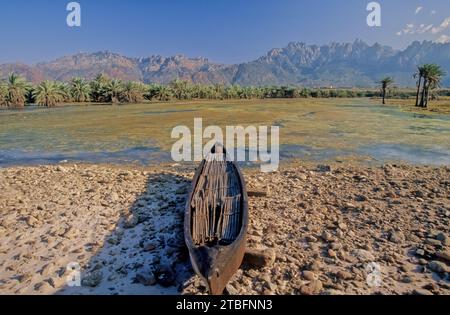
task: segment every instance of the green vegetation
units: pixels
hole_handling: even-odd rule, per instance
[[[445,75],[445,73],[438,64],[425,64],[418,67],[416,72],[413,77],[418,79],[417,83],[416,106],[419,106],[425,108],[428,106],[428,101],[430,97],[433,98],[436,96],[432,94],[430,96],[430,90],[433,90],[439,87],[442,79]],[[419,101],[419,93],[420,95],[420,104]],[[422,92],[419,91],[422,89]]]
[[[113,104],[124,103],[141,103],[146,101],[199,100],[265,99],[302,98],[349,98],[364,97],[377,98],[381,96],[384,105],[386,98],[395,99],[408,99],[415,98],[417,106],[427,107],[429,98],[433,100],[443,96],[450,96],[450,90],[438,89],[444,73],[438,65],[429,64],[419,67],[414,77],[418,80],[416,89],[403,89],[393,86],[393,79],[389,76],[380,81],[381,87],[381,92],[376,89],[360,89],[310,88],[290,86],[244,87],[237,85],[228,85],[216,84],[210,85],[190,84],[189,82],[177,79],[166,85],[160,84],[145,84],[141,82],[125,82],[115,79],[111,79],[101,73],[93,81],[88,81],[82,78],[74,78],[67,82],[44,81],[37,85],[28,84],[22,77],[11,73],[6,81],[0,81],[0,106],[17,107],[22,107],[26,104],[35,104],[50,107],[63,103],[109,103]]]
[[[64,85],[53,82],[48,80],[42,82],[34,89],[32,94],[33,98],[37,104],[42,106],[53,107],[57,105],[58,103],[62,102],[66,99],[67,95],[66,87]]]
[[[28,85],[25,80],[12,72],[9,76],[6,83],[6,88],[5,105],[9,107],[23,107],[25,104]]]
[[[387,89],[392,85],[393,85],[394,81],[391,77],[385,77],[387,78],[383,78],[380,82],[381,86],[382,100],[382,104],[385,104],[386,92]]]

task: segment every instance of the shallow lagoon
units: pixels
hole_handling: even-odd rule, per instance
[[[134,163],[146,165],[170,160],[170,149],[175,140],[170,137],[172,128],[178,125],[185,125],[193,129],[194,118],[203,118],[203,126],[217,125],[223,128],[228,125],[276,125],[280,126],[281,162],[299,158],[310,161],[358,161],[368,163],[399,161],[421,164],[450,165],[450,116],[425,112],[420,114],[401,110],[395,106],[383,106],[370,99],[299,99],[291,100],[217,101],[164,103],[153,103],[130,105],[113,105],[67,106],[49,109],[32,107],[22,110],[0,110],[0,166],[57,163],[62,161],[100,163]]]

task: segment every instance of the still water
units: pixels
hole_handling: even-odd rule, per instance
[[[0,167],[15,165],[25,165],[58,163],[62,161],[98,163],[134,163],[146,165],[170,161],[170,149],[175,140],[170,137],[173,127],[184,124],[193,130],[194,118],[203,118],[204,128],[209,125],[217,125],[223,128],[228,125],[280,126],[280,154],[281,162],[297,159],[320,162],[354,160],[370,163],[402,161],[417,164],[450,165],[450,115],[408,113],[395,106],[382,106],[369,99],[333,100],[300,99],[292,100],[218,101],[174,103],[160,103],[128,105],[114,105],[68,106],[52,109],[29,107],[23,110],[0,110]]]

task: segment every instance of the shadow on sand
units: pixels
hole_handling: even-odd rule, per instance
[[[133,203],[128,213],[122,215],[116,224],[115,228],[104,240],[102,248],[94,253],[87,264],[81,266],[78,278],[76,270],[62,270],[63,276],[73,280],[72,285],[77,283],[78,279],[81,286],[72,286],[68,284],[56,293],[65,295],[90,294],[109,295],[132,294],[148,295],[167,294],[180,294],[183,289],[183,285],[194,275],[189,259],[188,252],[184,242],[183,225],[185,204],[190,185],[190,179],[170,172],[150,173],[146,183],[146,189]],[[89,250],[85,246],[88,255]]]

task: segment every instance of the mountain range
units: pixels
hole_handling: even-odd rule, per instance
[[[383,77],[392,75],[398,86],[408,86],[413,87],[415,83],[412,77],[417,65],[430,62],[440,64],[447,74],[443,81],[443,86],[450,86],[450,43],[437,43],[429,41],[420,42],[416,41],[403,50],[397,50],[377,43],[370,45],[360,40],[350,43],[331,43],[327,45],[309,45],[299,42],[290,43],[284,48],[270,50],[267,54],[253,61],[239,64],[229,65],[212,62],[205,58],[191,58],[181,55],[166,57],[158,55],[142,58],[132,58],[106,51],[91,53],[81,53],[34,65],[12,63],[0,65],[0,77],[5,78],[11,71],[25,76],[29,81],[36,82],[46,79],[65,81],[77,76],[91,79],[101,72],[111,77],[127,80],[143,81],[147,83],[167,83],[176,78],[196,83],[209,84],[213,83],[238,84],[243,86],[258,85],[295,85],[311,87],[335,86],[340,87],[372,87]]]

